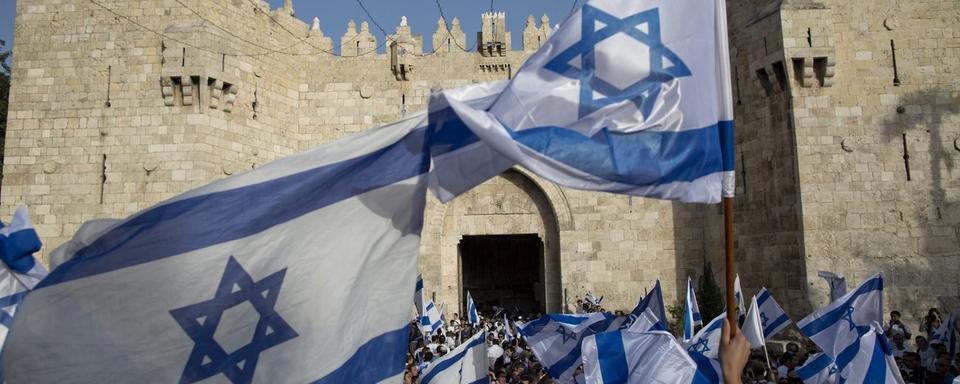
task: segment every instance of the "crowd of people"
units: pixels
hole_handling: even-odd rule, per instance
[[[555,382],[519,333],[516,326],[526,321],[538,318],[541,314],[530,314],[523,316],[516,312],[500,310],[481,316],[480,326],[472,326],[465,315],[452,314],[441,331],[424,340],[416,323],[412,322],[403,383],[417,383],[418,378],[430,363],[445,355],[478,332],[486,332],[489,375],[490,382],[500,384],[543,384]],[[946,344],[937,338],[936,332],[944,321],[938,310],[932,309],[918,327],[918,334],[912,334],[912,328],[902,322],[898,311],[892,312],[884,330],[902,377],[909,384],[952,384],[960,375],[960,353],[951,355]],[[751,350],[741,375],[744,384],[803,384],[798,371],[819,349],[811,340],[787,342],[784,350],[769,350],[767,357],[763,348]],[[577,300],[578,313],[606,312],[595,300]],[[576,382],[583,383],[582,370],[578,368]],[[622,311],[615,311],[614,315],[623,316]]]

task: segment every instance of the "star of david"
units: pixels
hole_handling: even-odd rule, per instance
[[[705,338],[702,338],[695,343],[688,347],[688,352],[695,352],[699,353],[704,354],[710,350],[708,343],[709,340]]]
[[[24,297],[29,291],[24,290],[15,294],[0,298],[0,323],[7,328],[11,328],[13,320],[17,307],[22,301]]]
[[[764,313],[761,312],[760,314],[761,324],[762,328],[766,328],[769,320],[768,316]]]
[[[853,307],[849,307],[846,309],[846,313],[842,316],[842,319],[847,321],[849,326],[850,331],[857,329],[857,326],[853,319],[854,308]]]
[[[580,92],[579,117],[582,118],[608,105],[628,100],[636,104],[642,111],[645,116],[649,116],[661,90],[661,85],[674,79],[691,75],[689,68],[681,61],[680,57],[665,46],[661,40],[659,13],[657,8],[640,12],[621,19],[590,5],[584,5],[582,9],[581,28],[581,40],[559,54],[546,64],[545,68],[566,77],[580,81]],[[618,33],[622,33],[649,47],[649,75],[622,89],[601,78],[596,71],[596,45]],[[626,52],[622,52],[622,60],[637,60]],[[570,63],[580,57],[580,69]],[[595,98],[595,93],[606,97]],[[623,74],[609,74],[615,76]]]
[[[256,282],[231,255],[213,299],[171,310],[170,313],[195,344],[182,374],[180,383],[192,383],[223,373],[233,384],[248,383],[252,381],[259,356],[265,350],[299,336],[274,309],[285,274],[285,268]],[[249,302],[259,315],[252,339],[249,343],[229,353],[213,338],[225,310]]]
[[[561,326],[557,328],[557,332],[561,334],[562,336],[562,343],[566,343],[568,341],[566,340],[575,339],[576,337],[575,333],[571,332],[568,331],[565,327]]]

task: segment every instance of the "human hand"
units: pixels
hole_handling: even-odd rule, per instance
[[[731,327],[726,317],[722,324],[719,356],[725,384],[740,384],[742,373],[749,359],[750,351],[750,345],[741,331],[731,337]]]

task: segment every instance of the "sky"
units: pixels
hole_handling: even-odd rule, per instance
[[[297,17],[310,24],[315,16],[320,18],[321,28],[326,36],[334,37],[335,47],[345,32],[348,20],[352,18],[359,24],[365,20],[369,22],[371,32],[377,36],[379,42],[383,42],[383,35],[359,5],[361,1],[373,18],[378,23],[390,34],[394,33],[401,16],[406,16],[414,34],[421,34],[424,38],[424,52],[431,51],[431,37],[437,26],[437,21],[440,15],[437,4],[437,0],[293,0],[294,8]],[[480,27],[480,13],[491,11],[491,4],[494,11],[505,11],[507,15],[508,30],[512,32],[513,48],[519,50],[522,44],[522,32],[528,15],[533,14],[538,21],[543,14],[547,14],[554,25],[560,23],[570,12],[575,0],[495,0],[491,2],[483,0],[439,0],[445,16],[450,20],[454,17],[459,17],[462,29],[466,32],[468,48],[474,47],[477,32]],[[16,0],[0,0],[0,39],[7,41],[6,50],[12,46],[13,38]],[[284,0],[267,0],[273,8],[282,7]],[[103,1],[109,5],[110,0]]]

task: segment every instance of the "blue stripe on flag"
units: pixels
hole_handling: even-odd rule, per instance
[[[789,321],[789,317],[784,314],[776,319],[766,327],[763,331],[765,337],[772,334],[777,328],[788,321]]]
[[[485,343],[485,336],[481,336],[471,342],[461,351],[452,357],[439,363],[434,367],[431,370],[428,374],[421,378],[420,384],[426,384],[441,372],[460,361],[473,347]]]
[[[363,345],[341,366],[321,379],[314,381],[313,384],[331,384],[351,382],[375,383],[397,375],[402,372],[405,366],[404,355],[408,346],[407,342],[409,334],[409,328],[405,326],[403,328],[385,333],[372,339]]]
[[[604,320],[598,321],[589,326],[578,335],[579,338],[576,347],[572,349],[569,353],[546,369],[554,378],[559,379],[562,375],[565,372],[581,361],[581,351],[582,341],[584,337],[606,331],[606,329],[614,318],[607,318]],[[580,319],[578,323],[589,318],[587,317],[578,317],[562,315],[550,315],[555,319],[559,317],[563,318]]]
[[[828,312],[819,318],[812,321],[801,328],[801,332],[806,336],[811,337],[826,329],[832,327],[845,315],[847,310],[856,299],[865,294],[874,291],[883,290],[883,284],[882,275],[864,282],[848,299],[847,302]]]
[[[702,128],[679,131],[656,131],[646,130],[628,133],[613,132],[604,129],[590,137],[570,129],[558,127],[541,127],[509,132],[514,140],[542,154],[571,167],[609,181],[638,186],[660,185],[675,182],[689,182],[724,170],[718,139],[719,123]]]
[[[617,331],[600,333],[595,336],[599,364],[602,377],[604,383],[626,383],[629,375],[621,332]]]
[[[886,359],[885,352],[882,348],[883,341],[880,339],[883,335],[877,334],[875,344],[872,352],[871,360],[864,377],[864,383],[886,383],[886,373],[889,367]]]
[[[42,244],[36,231],[31,226],[11,233],[7,236],[0,235],[0,259],[12,270],[18,273],[25,274],[31,270],[36,263],[33,254],[41,249]]]
[[[806,381],[811,378],[812,378],[825,369],[832,363],[832,359],[825,354],[821,353],[816,359],[807,363],[801,367],[797,368],[797,372],[802,381]]]
[[[734,121],[720,121],[718,124],[718,131],[720,139],[720,149],[722,157],[722,161],[723,171],[731,171],[735,170],[735,152],[734,129]]]
[[[770,296],[769,292],[765,289],[763,289],[760,293],[757,298],[758,307],[762,306],[770,297]]]
[[[14,307],[20,304],[25,296],[29,291],[25,290],[2,298],[0,298],[0,324],[8,328],[8,329],[12,327],[13,320],[13,316],[10,315],[1,308]],[[0,378],[2,378],[1,374]]]
[[[136,265],[207,247],[211,245],[246,237],[342,200],[422,174],[429,169],[429,157],[424,152],[426,128],[418,128],[396,143],[366,155],[260,183],[230,190],[193,197],[158,206],[143,212],[101,236],[51,273],[36,288],[40,288]],[[278,199],[280,195],[302,197]],[[209,225],[197,225],[197,223],[214,223]]]
[[[696,373],[692,382],[694,384],[712,384],[719,383],[720,379],[710,359],[701,353],[694,352],[688,354],[695,363],[697,367]]]

